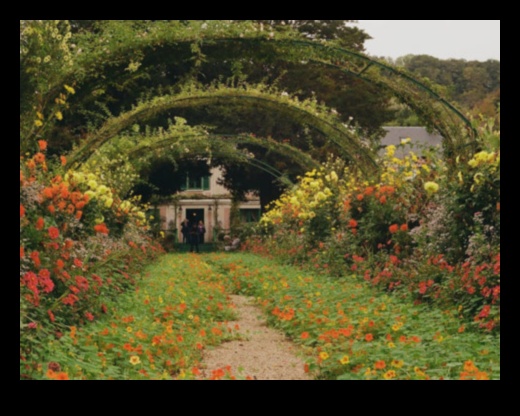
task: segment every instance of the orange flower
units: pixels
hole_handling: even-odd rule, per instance
[[[365,335],[365,341],[369,342],[373,340],[373,335],[370,333],[369,333]]]
[[[48,211],[52,214],[56,213],[55,212],[55,208],[53,204],[50,204],[48,207]]]
[[[45,160],[45,155],[43,153],[39,152],[34,155],[33,159],[35,163],[43,163]]]
[[[478,371],[477,367],[474,365],[473,361],[469,360],[468,360],[464,362],[464,371],[471,372]]]
[[[67,161],[65,156],[60,156],[61,165],[64,166],[66,165]]]
[[[387,201],[386,196],[384,195],[382,196],[381,196],[379,200],[381,204],[385,204]]]
[[[48,232],[49,236],[51,239],[55,239],[59,237],[59,232],[58,228],[54,227],[49,227]]]
[[[399,230],[399,226],[396,224],[394,224],[389,227],[390,234],[391,233],[395,233]]]
[[[303,332],[301,335],[301,339],[307,339],[309,337],[309,333],[307,332]]]
[[[386,366],[386,364],[384,360],[380,360],[375,362],[375,368],[378,369],[384,369]]]
[[[358,201],[362,201],[364,197],[363,194],[358,194],[356,197],[356,198]]]
[[[39,140],[38,143],[40,151],[45,151],[47,148],[47,142],[44,140]]]
[[[75,218],[78,220],[80,220],[82,216],[83,212],[80,210],[78,210],[75,215]]]
[[[24,217],[25,215],[25,209],[23,205],[21,203],[20,206],[20,218]]]
[[[358,222],[354,219],[350,219],[349,223],[349,227],[354,228],[358,226]]]
[[[191,371],[194,376],[200,375],[200,372],[198,368],[197,367],[193,367]]]
[[[408,230],[408,226],[407,224],[403,224],[400,226],[400,230],[404,232]]]
[[[25,257],[25,253],[24,248],[23,246],[20,246],[20,259],[21,259]]]
[[[52,369],[48,369],[46,373],[46,377],[52,379],[56,379],[57,375]]]
[[[94,231],[95,229],[96,233],[107,234],[109,233],[109,231],[107,227],[104,223],[102,223],[94,226]]]
[[[36,222],[35,228],[38,230],[42,230],[44,226],[44,219],[41,217],[40,216]]]
[[[374,191],[374,187],[370,186],[365,189],[364,194],[368,196],[372,194]]]

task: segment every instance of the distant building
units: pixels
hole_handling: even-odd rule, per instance
[[[218,168],[212,168],[209,175],[195,179],[188,177],[182,191],[177,194],[174,202],[159,205],[161,224],[161,229],[167,231],[173,231],[178,241],[182,241],[181,228],[181,222],[187,218],[190,223],[203,221],[206,229],[205,242],[212,242],[217,237],[216,233],[220,231],[226,232],[230,230],[231,223],[232,197],[229,191],[217,182],[222,176],[222,170]],[[249,193],[246,201],[238,203],[236,214],[241,222],[245,223],[258,221],[261,213],[259,197]]]
[[[410,138],[412,145],[405,145],[403,149],[397,149],[395,153],[396,157],[401,157],[409,153],[410,150],[414,151],[417,155],[421,153],[418,147],[414,147],[414,145],[427,146],[441,149],[443,137],[436,133],[429,133],[425,127],[418,127],[414,126],[410,127],[392,126],[387,126],[382,128],[388,133],[381,139],[382,148],[378,154],[383,154],[387,145],[399,145],[403,139]]]
[[[231,225],[232,197],[229,191],[217,182],[222,176],[222,170],[218,168],[212,168],[209,176],[195,178],[188,177],[183,190],[176,195],[175,202],[160,204],[159,208],[161,221],[161,229],[167,231],[173,231],[178,241],[182,241],[181,228],[181,222],[186,219],[192,222],[203,221],[206,229],[205,242],[212,242],[216,237],[218,231],[228,232]],[[388,132],[382,139],[380,154],[385,152],[384,148],[389,145],[399,145],[403,139],[411,138],[412,143],[440,148],[442,144],[442,137],[437,134],[430,133],[423,127],[400,127],[388,126],[383,128]],[[242,223],[256,222],[260,219],[261,209],[259,197],[249,193],[246,201],[238,203],[236,214]],[[407,144],[403,149],[398,149],[395,155],[400,158],[412,149],[419,155],[421,151]]]

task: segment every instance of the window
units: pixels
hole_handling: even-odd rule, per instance
[[[210,177],[208,176],[191,176],[187,175],[186,180],[186,182],[181,188],[182,191],[189,190],[209,190],[210,188]]]
[[[260,209],[240,209],[240,216],[241,220],[243,223],[247,223],[258,222],[261,214]]]

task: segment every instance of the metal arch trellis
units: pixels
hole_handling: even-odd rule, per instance
[[[199,105],[226,100],[232,100],[236,99],[257,101],[264,105],[272,105],[286,109],[300,115],[304,115],[307,123],[315,128],[331,141],[336,144],[344,156],[360,166],[362,171],[366,169],[376,170],[376,166],[373,156],[367,148],[363,148],[356,137],[338,122],[334,124],[321,118],[317,115],[298,107],[287,102],[280,102],[274,99],[268,94],[257,91],[248,95],[246,90],[229,88],[223,91],[211,92],[202,91],[199,95],[193,94],[187,97],[169,96],[164,96],[159,100],[152,100],[115,118],[110,119],[79,148],[69,157],[69,166],[73,166],[85,160],[93,153],[95,149],[115,136],[135,122],[144,120],[158,113],[167,111],[173,108],[187,106],[195,104]],[[353,148],[354,152],[349,152],[349,148]]]
[[[277,57],[289,61],[303,60],[333,67],[356,76],[381,88],[386,88],[400,100],[414,109],[427,123],[440,131],[450,148],[459,150],[469,146],[475,147],[477,132],[466,117],[450,103],[426,85],[404,72],[390,65],[371,58],[361,53],[352,51],[329,43],[290,38],[277,38],[271,39],[266,36],[247,35],[243,37],[229,36],[220,36],[199,38],[194,34],[192,38],[188,37],[181,39],[169,38],[163,44],[189,44],[197,41],[202,48],[216,44],[239,42],[254,42],[280,46],[282,50],[276,50]],[[116,52],[124,55],[125,50],[132,50],[132,45],[126,49],[123,45]],[[460,122],[465,128],[468,133],[465,138],[461,136]],[[436,102],[448,113],[444,114],[434,107]],[[106,65],[110,64],[97,61],[90,64],[95,65]],[[297,52],[305,51],[305,58],[297,56]],[[451,126],[445,121],[448,117],[452,118]],[[459,143],[453,146],[455,139]],[[401,82],[394,80],[404,81],[404,87]],[[249,99],[251,97],[239,97]],[[433,111],[430,115],[428,110]]]

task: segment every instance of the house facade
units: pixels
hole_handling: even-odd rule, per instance
[[[203,221],[206,231],[204,238],[205,242],[214,242],[219,232],[228,232],[231,227],[232,213],[238,216],[238,220],[243,223],[255,222],[259,221],[261,209],[259,197],[252,194],[246,195],[246,201],[242,201],[234,205],[231,195],[227,189],[217,182],[222,176],[222,170],[218,168],[212,168],[209,176],[193,179],[188,177],[184,189],[175,195],[174,202],[158,205],[161,223],[161,231],[173,232],[177,241],[182,241],[181,228],[181,223],[186,219],[191,223]]]

